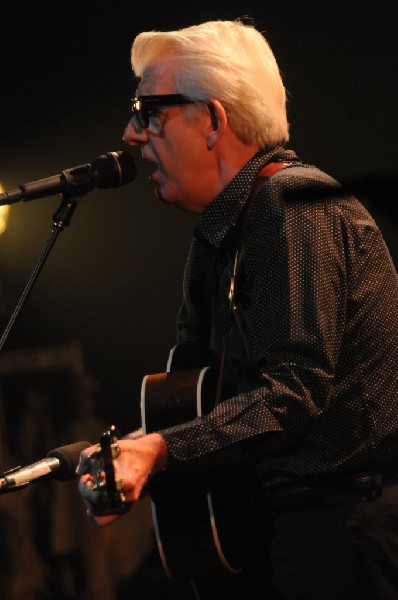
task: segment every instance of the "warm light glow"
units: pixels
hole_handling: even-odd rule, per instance
[[[0,206],[0,235],[4,232],[7,226],[8,215],[9,211],[9,205],[3,205],[5,206]],[[2,186],[0,182],[0,193],[4,191],[3,187]]]

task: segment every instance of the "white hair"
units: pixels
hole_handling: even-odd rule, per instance
[[[133,70],[137,77],[142,77],[146,68],[153,59],[166,53],[171,53],[176,59],[177,68],[175,78],[176,91],[198,101],[206,101],[212,98],[216,99],[224,106],[231,128],[243,143],[257,143],[260,147],[277,145],[286,143],[289,137],[286,109],[286,94],[279,68],[271,48],[263,35],[254,27],[238,21],[220,21],[207,22],[174,31],[151,31],[139,33],[132,44],[131,59]]]

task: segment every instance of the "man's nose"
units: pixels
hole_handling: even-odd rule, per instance
[[[124,142],[129,145],[142,145],[148,141],[148,137],[146,129],[145,129],[139,125],[137,126],[135,122],[135,119],[131,119],[124,130],[123,139]]]

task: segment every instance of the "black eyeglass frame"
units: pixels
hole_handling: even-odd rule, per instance
[[[149,120],[151,115],[156,114],[160,109],[165,108],[195,103],[195,101],[181,94],[162,94],[158,95],[149,95],[139,96],[132,99],[132,105],[131,110],[136,118],[141,127],[145,129],[149,127]]]

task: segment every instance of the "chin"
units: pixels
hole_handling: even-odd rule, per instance
[[[155,194],[158,199],[163,203],[168,205],[173,206],[185,212],[193,214],[200,214],[204,211],[199,209],[188,201],[182,199],[177,196],[168,195],[166,192],[162,193],[160,186],[155,186]]]
[[[178,199],[173,196],[169,194],[167,194],[167,191],[163,190],[162,192],[162,188],[159,185],[155,185],[155,194],[158,200],[159,200],[163,203],[171,205],[178,205]]]
[[[168,204],[171,205],[176,203],[160,192],[159,188],[157,187],[155,190],[155,194],[158,200],[163,203],[166,204]]]

